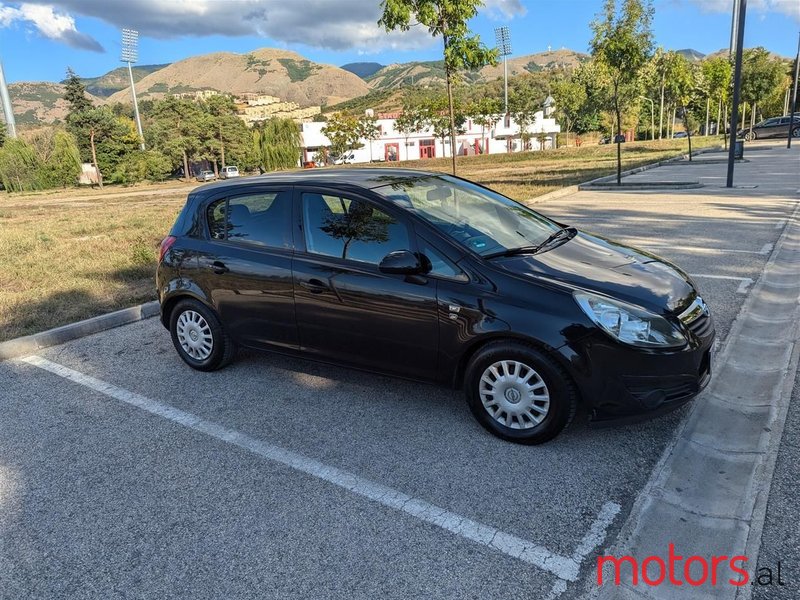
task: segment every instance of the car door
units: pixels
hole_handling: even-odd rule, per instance
[[[292,257],[293,251],[292,228],[293,193],[292,186],[252,188],[213,200],[205,210],[209,239],[198,254],[198,267],[204,273],[203,280],[204,290],[216,309],[224,326],[237,342],[250,346],[295,349],[299,347],[295,314],[292,278]]]
[[[340,193],[331,189],[307,188],[296,191],[297,235],[297,251],[293,265],[295,302],[301,349],[319,358],[430,381],[437,375],[438,327],[435,281],[423,276],[386,275],[380,272],[378,265],[387,254],[396,250],[414,250],[413,231],[401,214],[379,206],[363,196]]]

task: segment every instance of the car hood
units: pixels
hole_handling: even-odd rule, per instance
[[[602,294],[646,308],[657,313],[671,313],[689,303],[696,293],[689,276],[670,263],[652,254],[594,235],[579,231],[571,239],[547,251],[532,255],[522,255],[493,259],[497,265],[515,274],[539,280],[548,280]]]

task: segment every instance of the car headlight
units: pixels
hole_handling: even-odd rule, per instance
[[[641,347],[681,347],[687,343],[686,337],[674,326],[660,316],[630,304],[586,292],[575,292],[574,296],[577,303],[590,319],[612,337],[623,343]]]

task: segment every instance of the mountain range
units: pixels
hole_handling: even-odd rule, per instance
[[[358,62],[345,64],[340,67],[313,62],[295,52],[271,48],[264,48],[245,53],[219,52],[194,56],[169,64],[139,65],[132,67],[138,98],[160,98],[170,94],[215,90],[234,94],[255,93],[274,96],[302,107],[319,106],[324,107],[383,91],[387,93],[408,85],[439,85],[445,81],[444,61],[415,61],[385,65],[374,62]],[[67,113],[62,83],[44,82],[22,82],[9,85],[16,118],[22,124],[48,123],[63,119]],[[573,68],[590,57],[586,54],[563,48],[522,56],[510,57],[507,62],[509,75],[518,75],[562,67]],[[82,79],[94,104],[130,102],[128,67],[122,66],[97,77]],[[503,77],[503,61],[462,75],[462,79],[468,83],[480,83]],[[676,51],[693,61],[701,60],[706,56],[692,48]]]

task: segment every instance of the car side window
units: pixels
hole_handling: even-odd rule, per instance
[[[461,281],[469,280],[465,273],[442,253],[435,249],[422,238],[418,238],[419,253],[430,263],[428,273],[426,274]]]
[[[389,253],[396,250],[411,250],[409,231],[404,224],[366,201],[316,193],[302,193],[302,209],[306,248],[311,253],[377,265]]]
[[[212,203],[208,209],[209,232],[212,239],[223,240],[250,245],[278,248],[291,248],[291,217],[292,195],[291,191],[275,191],[231,198]]]

